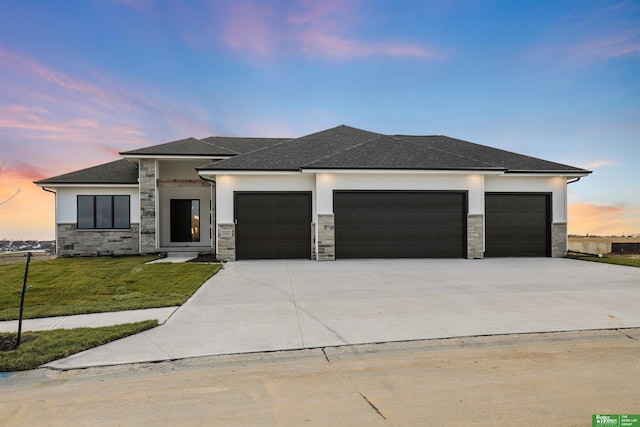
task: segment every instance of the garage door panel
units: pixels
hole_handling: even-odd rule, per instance
[[[310,193],[283,192],[285,193],[257,192],[253,193],[235,193],[236,234],[236,259],[281,259],[310,258],[311,244],[310,228],[311,218]]]
[[[485,231],[486,237],[485,256],[514,256],[537,257],[550,255],[550,198],[548,194],[519,193],[488,193],[485,197]]]
[[[421,258],[444,257],[464,257],[466,250],[466,193],[406,191],[341,191],[335,193],[334,200],[336,251],[336,258]]]

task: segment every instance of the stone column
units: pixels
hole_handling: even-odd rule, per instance
[[[318,229],[318,251],[316,256],[318,261],[331,261],[335,260],[335,237],[334,214],[318,214],[318,221],[317,225]]]
[[[551,257],[567,257],[567,223],[552,223],[551,228]]]
[[[236,259],[235,225],[236,224],[231,223],[229,224],[218,224],[218,244],[217,258],[222,261],[235,261]]]
[[[157,191],[156,180],[156,161],[153,159],[140,159],[139,168],[140,213],[140,253],[143,254],[153,253],[157,251],[156,208]]]
[[[312,260],[316,260],[316,242],[315,227],[315,223],[311,223],[311,258]]]
[[[484,238],[484,233],[483,214],[468,214],[467,221],[467,259],[482,259],[484,254],[483,248]]]

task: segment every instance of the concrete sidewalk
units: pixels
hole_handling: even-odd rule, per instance
[[[113,312],[51,317],[46,318],[24,319],[22,327],[23,331],[38,331],[60,329],[70,329],[82,327],[99,327],[157,319],[159,324],[165,323],[178,307],[173,307],[169,307]],[[4,321],[0,322],[0,332],[17,332],[18,326],[18,320],[12,321]]]
[[[358,260],[324,263],[309,261],[251,261],[227,263],[224,268],[204,284],[164,325],[46,365],[51,368],[60,369],[177,359],[200,356],[323,347],[356,344],[467,336],[640,327],[640,269],[564,259],[531,258],[527,259],[443,260]]]

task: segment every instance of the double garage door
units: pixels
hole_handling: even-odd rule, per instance
[[[401,191],[334,191],[335,244],[336,258],[466,258],[467,192]],[[236,259],[309,259],[311,255],[311,192],[240,192],[235,194],[236,232]],[[488,193],[485,198],[485,255],[497,257],[512,256],[550,256],[550,210],[549,195],[522,193]]]
[[[460,192],[392,191],[335,191],[334,199],[336,258],[407,258],[466,257],[466,193]]]
[[[335,191],[334,199],[336,257],[340,259],[353,258],[411,258],[466,257],[466,192],[374,191]],[[236,259],[290,259],[311,257],[311,194],[291,192],[237,192],[235,196],[236,236]]]

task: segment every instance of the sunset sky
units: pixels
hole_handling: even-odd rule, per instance
[[[573,234],[640,234],[640,0],[621,1],[345,0],[238,1],[140,0],[0,0],[0,164],[4,164],[0,181],[0,203],[20,190],[17,196],[0,207],[0,239],[54,239],[54,196],[33,185],[32,181],[118,159],[118,152],[188,137],[204,138],[211,135],[296,137],[342,124],[382,133],[397,134],[445,135],[593,170],[593,174],[569,186],[569,232]]]

